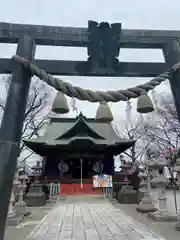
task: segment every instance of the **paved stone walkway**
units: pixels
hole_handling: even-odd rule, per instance
[[[119,209],[118,209],[106,200],[102,200],[101,202],[94,202],[88,203],[75,202],[74,204],[70,202],[59,202],[57,205],[42,223],[34,230],[29,237],[34,239],[41,240],[95,240],[113,240],[117,239],[124,240],[155,240],[159,239],[164,240],[164,238],[159,237],[146,228],[146,227],[135,221],[126,215]]]

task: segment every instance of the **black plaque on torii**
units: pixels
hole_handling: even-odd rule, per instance
[[[78,64],[77,63],[76,68],[78,72],[82,72],[88,74],[96,75],[98,73],[104,75],[116,75],[117,68],[119,64],[118,55],[119,57],[120,45],[120,44],[121,23],[118,23],[110,24],[107,22],[101,22],[100,24],[94,21],[89,21],[88,24],[88,32],[89,34],[88,39],[88,43],[87,47],[88,57],[87,62],[86,62],[82,64]]]
[[[107,73],[109,72],[113,72],[116,70],[116,66],[119,64],[118,55],[119,57],[120,45],[121,23],[110,24],[107,22],[101,22],[99,25],[97,22],[89,21],[88,23],[89,41],[87,49],[88,49],[88,64],[92,71],[93,72],[102,71]]]

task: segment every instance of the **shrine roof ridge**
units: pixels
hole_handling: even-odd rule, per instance
[[[51,119],[52,122],[57,122],[55,121],[60,122],[67,122],[71,123],[71,122],[73,123],[77,121],[78,117],[78,116],[73,118],[69,118],[57,116],[59,115],[57,114],[51,117]],[[102,121],[101,119],[91,118],[93,117],[89,118],[85,116],[83,116],[84,120],[87,122],[92,122],[96,123],[94,122],[100,123],[104,123],[102,122],[106,123],[106,121],[104,120]],[[108,123],[108,120],[107,121]]]

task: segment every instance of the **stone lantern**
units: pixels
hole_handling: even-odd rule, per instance
[[[151,183],[155,185],[159,188],[158,195],[158,209],[154,212],[149,213],[148,216],[154,220],[159,221],[176,221],[177,219],[177,215],[175,215],[169,212],[168,209],[166,192],[166,188],[169,183],[169,179],[167,179],[164,175],[164,166],[165,168],[168,164],[168,161],[164,158],[159,158],[155,159],[152,159],[148,165],[148,166],[150,169],[154,169],[159,171],[159,175],[158,175],[151,180],[153,182]]]
[[[149,178],[148,169],[146,170],[143,171],[145,172],[141,172],[140,171],[139,176],[143,182],[144,182],[142,192],[143,190],[144,195],[140,203],[137,208],[136,208],[138,212],[146,213],[151,212],[155,212],[156,210],[156,209],[151,196],[149,186]]]
[[[15,206],[15,211],[16,215],[20,215],[27,216],[31,213],[29,212],[27,212],[27,206],[25,202],[24,201],[23,196],[24,198],[24,193],[26,186],[26,182],[28,179],[27,175],[23,174],[19,176],[18,181],[19,179],[19,184],[17,185],[17,189],[19,197],[17,203],[16,201],[14,208]]]
[[[43,190],[43,185],[40,181],[39,177],[42,175],[43,171],[43,167],[38,160],[36,165],[32,167],[34,179],[34,183],[32,183],[28,193],[27,194],[26,193],[25,200],[28,206],[44,206],[46,203],[46,196]]]

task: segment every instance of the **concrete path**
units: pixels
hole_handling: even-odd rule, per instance
[[[164,240],[164,238],[160,237],[153,233],[144,226],[138,222],[133,220],[124,213],[119,209],[115,207],[109,202],[105,199],[100,199],[102,200],[89,202],[87,201],[82,202],[80,201],[74,201],[74,203],[71,201],[60,201],[47,217],[36,228],[28,237],[29,239],[46,240],[101,240],[113,240],[117,239],[124,240],[154,240],[158,239]]]

